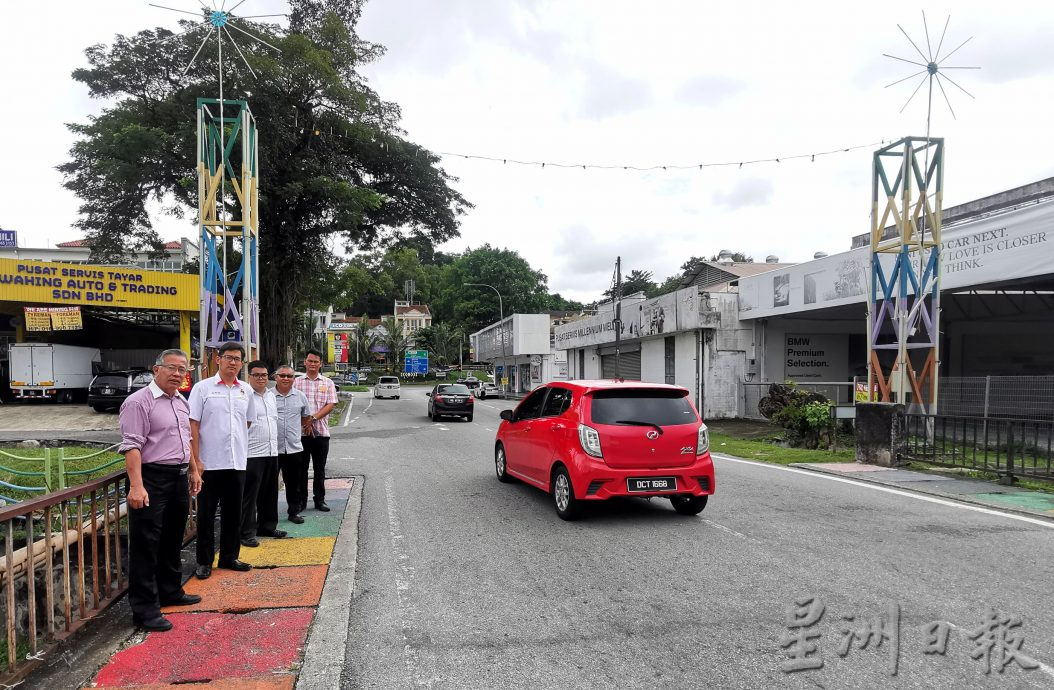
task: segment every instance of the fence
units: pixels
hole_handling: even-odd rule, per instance
[[[1054,421],[1054,376],[987,376],[983,377],[942,377],[939,384],[938,413],[942,415],[965,417],[997,417]]]
[[[6,625],[6,676],[0,674],[0,682],[10,684],[26,674],[49,645],[70,635],[87,620],[105,608],[126,589],[127,549],[122,543],[120,523],[127,513],[120,489],[127,473],[121,470],[71,488],[67,488],[0,509],[0,524],[4,537],[3,560],[0,564],[0,580],[4,595],[0,605]]]
[[[1029,419],[967,417],[963,416],[906,414],[906,456],[909,459],[994,473],[1011,479],[1016,476],[1054,479],[1054,422]]]
[[[768,394],[769,387],[775,382],[741,382],[740,416],[750,419],[762,420],[766,419],[758,410],[758,402]],[[800,388],[812,392],[819,393],[839,405],[853,404],[854,386],[853,382],[798,382],[794,385]]]
[[[41,479],[43,484],[39,486],[24,486],[0,480],[0,489],[7,490],[12,489],[30,494],[64,489],[68,486],[70,477],[87,476],[124,462],[122,456],[96,467],[84,470],[66,470],[66,461],[85,460],[105,454],[117,448],[119,444],[115,444],[96,452],[85,455],[66,457],[65,448],[43,448],[43,471],[26,471],[0,465],[0,472],[23,477],[32,477]],[[6,451],[0,451],[0,459],[27,460],[36,460],[36,458],[22,456]],[[0,500],[10,504],[18,502],[15,498],[0,494]]]

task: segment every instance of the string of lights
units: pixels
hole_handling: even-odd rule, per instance
[[[762,158],[713,162],[702,162],[690,164],[665,164],[643,165],[618,164],[577,163],[526,160],[504,157],[444,151],[435,151],[434,154],[444,157],[498,163],[505,165],[534,166],[541,169],[548,168],[594,170],[621,170],[634,172],[700,170],[706,168],[729,167],[743,168],[743,166],[774,163],[779,164],[788,161],[807,160],[814,163],[817,158],[847,153],[862,149],[870,149],[885,145],[889,140],[884,139],[875,142],[806,153]],[[348,138],[346,132],[342,135],[330,128],[327,135]],[[387,149],[387,143],[383,135],[375,141],[380,146]],[[323,136],[327,133],[320,129],[314,129],[310,132],[315,136]],[[309,130],[301,129],[301,133]]]

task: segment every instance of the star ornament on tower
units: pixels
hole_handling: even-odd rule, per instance
[[[950,14],[947,19],[939,41],[934,51],[932,44],[924,10],[922,14],[927,52],[923,52],[918,45],[898,23],[897,27],[915,50],[922,61],[886,54],[882,54],[886,57],[920,67],[921,69],[908,76],[886,85],[887,88],[918,77],[922,78],[899,112],[903,113],[923,85],[928,84],[927,127],[932,109],[933,84],[936,83],[953,117],[956,118],[952,105],[944,86],[945,81],[954,86],[971,98],[976,98],[947,74],[946,70],[976,70],[980,67],[952,66],[944,63],[969,42],[972,37],[965,40],[954,49],[942,55],[943,46],[950,20]]]
[[[202,7],[199,11],[192,11],[151,3],[147,3],[154,7],[197,17],[201,21],[181,32],[160,40],[157,44],[162,44],[180,37],[195,34],[203,29],[207,31],[199,47],[182,72],[181,78],[185,76],[199,56],[211,37],[215,37],[217,42],[219,68],[222,80],[223,60],[223,48],[224,36],[234,48],[250,73],[256,79],[256,74],[249,64],[242,49],[238,44],[230,30],[231,29],[262,45],[280,52],[278,48],[241,27],[237,22],[243,20],[288,16],[284,14],[237,15],[233,12],[247,0],[240,0],[228,10],[225,0],[216,8],[216,0],[212,0],[211,8],[204,0],[198,0]]]

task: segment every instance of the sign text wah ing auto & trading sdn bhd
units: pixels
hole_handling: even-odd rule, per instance
[[[47,262],[0,259],[0,286],[5,301],[86,305],[178,311],[195,311],[199,308],[198,279],[196,275],[146,270],[130,267],[72,265]]]

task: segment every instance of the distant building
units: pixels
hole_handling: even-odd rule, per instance
[[[172,272],[182,272],[187,263],[196,261],[199,255],[198,245],[185,237],[177,241],[167,242],[164,246],[165,257],[159,260],[151,259],[148,253],[133,254],[122,261],[111,264],[92,262],[98,265],[133,266],[143,269]],[[83,239],[59,243],[54,247],[43,248],[23,247],[10,247],[0,248],[0,258],[46,261],[73,264],[88,264],[91,251],[90,241]]]
[[[408,301],[396,300],[394,306],[394,317],[397,323],[402,329],[403,334],[413,343],[413,333],[421,329],[430,327],[432,323],[432,317],[428,306],[423,304],[413,304]]]

